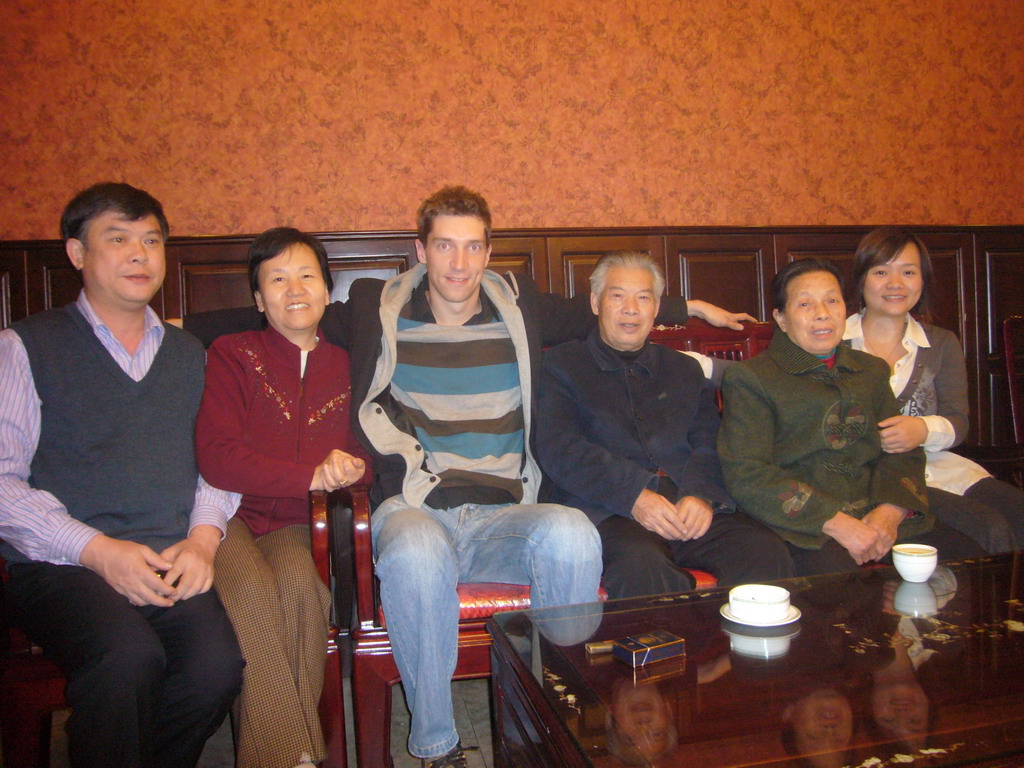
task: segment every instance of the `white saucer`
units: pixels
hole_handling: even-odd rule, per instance
[[[757,627],[773,627],[786,625],[798,620],[801,616],[801,611],[796,607],[791,604],[785,617],[780,620],[765,622],[758,622],[740,619],[734,616],[731,611],[728,603],[724,603],[720,608],[720,612],[723,617],[738,624]]]

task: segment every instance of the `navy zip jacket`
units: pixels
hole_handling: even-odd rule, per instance
[[[536,454],[546,477],[540,499],[582,509],[596,525],[614,513],[631,519],[632,506],[644,488],[661,492],[675,484],[673,503],[685,496],[696,496],[710,503],[718,511],[735,511],[735,503],[726,491],[716,447],[719,419],[712,385],[706,380],[699,364],[687,355],[649,341],[634,360],[626,360],[602,341],[596,327],[585,341],[571,341],[549,350],[544,357],[536,433]],[[667,485],[659,470],[672,482]]]

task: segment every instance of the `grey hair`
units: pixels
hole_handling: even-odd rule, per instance
[[[665,288],[665,278],[660,265],[648,254],[636,251],[614,251],[603,255],[598,261],[589,279],[592,294],[600,297],[606,286],[608,271],[614,268],[646,269],[652,275],[655,298],[660,300]]]

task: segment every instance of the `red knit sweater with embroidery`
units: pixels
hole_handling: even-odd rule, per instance
[[[370,458],[350,433],[351,397],[348,354],[342,349],[322,340],[307,356],[305,375],[300,379],[300,349],[271,328],[220,337],[208,351],[205,387],[196,427],[196,455],[200,473],[214,487],[244,494],[237,514],[257,537],[293,523],[309,524],[308,490],[316,468],[335,447],[367,461],[367,472],[362,482],[371,480]]]

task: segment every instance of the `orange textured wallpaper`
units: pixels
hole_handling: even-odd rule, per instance
[[[0,93],[0,239],[56,237],[58,211],[75,190],[100,179],[121,179],[146,187],[165,203],[175,235],[247,233],[284,223],[319,230],[411,229],[418,200],[444,182],[462,182],[480,189],[493,202],[498,226],[847,224],[901,221],[922,224],[1021,224],[1024,220],[1024,14],[1020,0],[864,0],[853,4],[814,0],[610,0],[366,1],[314,0],[3,0]]]

